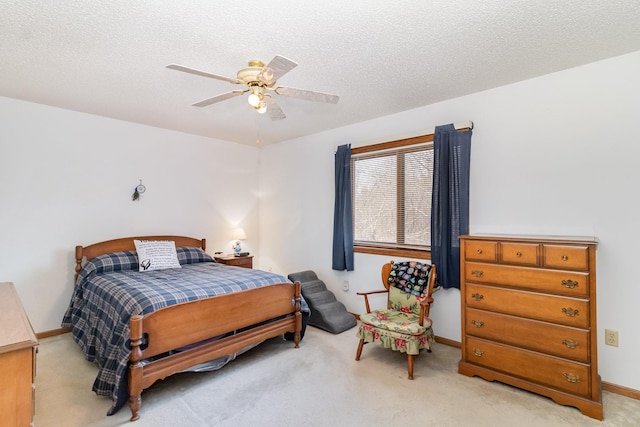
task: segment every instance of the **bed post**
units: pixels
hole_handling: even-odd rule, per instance
[[[143,367],[140,362],[142,358],[142,351],[140,347],[142,343],[142,323],[143,317],[139,315],[135,315],[131,317],[130,328],[130,341],[131,347],[129,380],[129,405],[132,415],[130,421],[135,421],[139,419],[138,411],[141,405],[142,381]]]
[[[75,257],[76,261],[75,270],[74,283],[77,282],[77,278],[80,271],[82,267],[83,251],[83,247],[81,246],[76,246],[75,251]]]
[[[294,338],[295,348],[299,348],[299,344],[301,339],[302,321],[301,306],[301,285],[299,281],[295,281],[294,284],[295,306],[295,310],[296,324]]]

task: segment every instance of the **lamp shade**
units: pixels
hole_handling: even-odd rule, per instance
[[[232,230],[233,240],[242,240],[247,239],[247,236],[245,230],[242,228],[236,228]]]

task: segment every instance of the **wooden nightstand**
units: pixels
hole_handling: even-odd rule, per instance
[[[249,255],[250,256],[237,257],[233,255],[222,255],[214,257],[217,262],[222,263],[227,265],[240,267],[252,269],[252,262],[253,256]]]

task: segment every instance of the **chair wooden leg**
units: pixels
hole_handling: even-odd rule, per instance
[[[414,359],[414,355],[408,354],[408,378],[409,380],[413,380],[413,375]]]
[[[358,361],[359,361],[363,347],[364,343],[364,339],[361,339],[358,345],[357,353],[356,356],[355,360]]]

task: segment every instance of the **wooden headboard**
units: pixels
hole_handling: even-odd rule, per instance
[[[82,267],[83,257],[88,260],[100,255],[108,253],[129,250],[135,251],[134,240],[168,240],[175,241],[176,247],[198,247],[206,251],[206,239],[198,239],[182,236],[135,236],[116,239],[95,243],[86,247],[80,246],[76,246],[75,253],[76,264],[75,269],[75,277],[74,281],[77,280],[77,276]]]

